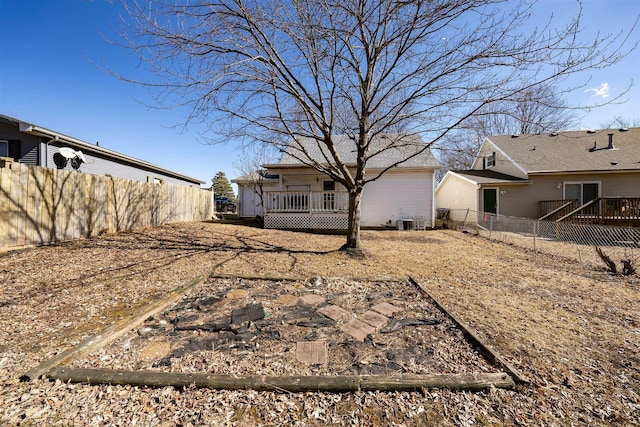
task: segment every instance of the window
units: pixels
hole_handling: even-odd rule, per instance
[[[335,181],[323,181],[323,191],[335,191]]]
[[[494,151],[491,155],[484,158],[484,163],[485,169],[487,169],[495,166],[496,162],[496,154]]]
[[[0,157],[9,157],[15,160],[19,160],[21,156],[20,151],[20,140],[0,140]]]
[[[580,206],[588,202],[597,198],[600,196],[600,182],[569,182],[564,184],[564,200],[577,200]]]

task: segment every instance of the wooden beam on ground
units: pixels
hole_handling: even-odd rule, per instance
[[[426,290],[421,284],[411,277],[409,277],[409,281],[420,289],[426,297],[432,301],[440,311],[446,315],[460,328],[467,339],[480,350],[484,357],[488,359],[491,363],[498,366],[507,371],[516,383],[521,384],[528,384],[529,380],[524,377],[518,370],[505,360],[494,350],[483,342],[479,336],[472,328],[465,324],[452,313],[448,310],[434,297],[432,293]]]
[[[113,341],[141,324],[148,318],[157,314],[182,297],[184,293],[203,281],[203,277],[198,277],[193,279],[186,284],[175,289],[164,299],[149,304],[141,313],[111,326],[98,335],[89,338],[81,342],[77,346],[62,352],[25,373],[19,378],[24,381],[27,381],[39,378],[51,369],[61,364],[68,363],[102,347],[108,343]]]
[[[435,388],[445,388],[455,390],[480,391],[491,387],[512,389],[515,385],[512,378],[505,373],[440,374],[389,376],[304,376],[222,375],[155,372],[73,368],[58,366],[45,373],[48,378],[65,382],[97,384],[126,385],[145,387],[164,387],[171,386],[179,388],[193,386],[200,388],[239,390],[250,389],[260,391],[318,392],[392,391],[411,391]]]

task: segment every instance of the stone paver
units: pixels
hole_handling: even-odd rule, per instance
[[[303,363],[314,365],[323,364],[327,364],[327,350],[326,341],[322,340],[318,340],[316,341],[305,341],[297,342],[296,347],[296,356],[297,360]]]
[[[376,331],[373,327],[365,323],[358,319],[354,319],[340,326],[339,329],[346,334],[360,341],[364,341],[364,339],[370,334],[372,334]]]
[[[293,295],[289,294],[286,294],[279,296],[276,301],[276,304],[282,306],[289,306],[294,305],[298,302],[299,298]]]
[[[319,295],[313,294],[307,294],[300,297],[300,301],[304,304],[312,306],[315,306],[325,302],[325,298]]]
[[[372,307],[372,311],[373,310],[385,316],[390,317],[391,317],[403,310],[402,309],[391,304],[387,302],[383,302]]]
[[[352,317],[350,313],[342,308],[338,306],[334,305],[329,305],[319,308],[317,312],[337,322],[349,320]]]
[[[372,310],[369,310],[359,316],[359,319],[364,322],[373,327],[377,330],[386,325],[389,319],[387,317],[380,314]]]

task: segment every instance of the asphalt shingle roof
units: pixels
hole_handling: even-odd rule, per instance
[[[453,172],[470,180],[480,184],[495,184],[518,183],[526,183],[531,181],[525,179],[516,177],[491,170],[454,170]]]
[[[385,168],[414,154],[425,148],[425,144],[419,135],[411,134],[384,134],[372,139],[368,154],[370,157],[367,163],[367,168]],[[324,156],[330,158],[327,148],[318,144],[315,140],[308,138],[301,138],[293,141],[281,158],[279,165],[301,165],[300,161],[291,155],[301,148],[305,150],[311,158],[322,164],[328,163]],[[334,143],[342,161],[349,165],[356,164],[356,147],[355,142],[345,135],[338,135],[333,137]],[[427,168],[434,169],[442,167],[428,148],[421,153],[397,166],[399,168]]]
[[[640,128],[630,128],[628,129],[609,129],[593,131],[573,131],[532,135],[520,135],[516,137],[510,135],[492,136],[487,138],[515,162],[529,173],[565,171],[604,171],[627,170],[640,170]],[[612,138],[613,148],[609,149],[609,134],[613,134]]]

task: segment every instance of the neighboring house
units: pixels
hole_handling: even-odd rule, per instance
[[[443,209],[476,211],[518,217],[557,220],[573,219],[578,216],[620,219],[637,217],[640,206],[640,128],[624,128],[614,130],[578,131],[525,135],[492,136],[485,138],[470,170],[448,171],[436,189],[437,207]]]
[[[239,185],[239,209],[241,216],[263,215],[265,228],[294,229],[346,229],[348,224],[348,194],[344,187],[296,158],[294,153],[303,151],[321,164],[327,164],[327,153],[312,139],[296,139],[290,144],[279,163],[263,165],[268,172],[264,181],[263,192],[264,206],[258,206],[260,198],[251,182],[256,182],[246,175],[232,181]],[[389,145],[391,141],[399,141],[397,146],[382,150],[379,155],[373,156],[367,164],[367,178],[372,177],[403,159],[413,157],[386,171],[380,178],[365,185],[361,205],[361,226],[373,228],[382,227],[401,227],[428,228],[433,227],[435,214],[434,194],[435,182],[435,172],[441,165],[428,149],[417,155],[426,145],[418,135],[407,135],[387,134],[372,140],[371,152],[376,152]],[[336,136],[334,140],[335,146],[345,164],[355,170],[356,163],[355,144],[347,136]]]
[[[199,187],[203,181],[165,169],[142,160],[137,159],[100,147],[97,143],[93,144],[8,116],[0,115],[0,157],[8,158],[12,161],[35,166],[63,169],[74,169],[84,173],[99,175],[110,175],[114,177],[149,182],[159,183],[164,182]]]

